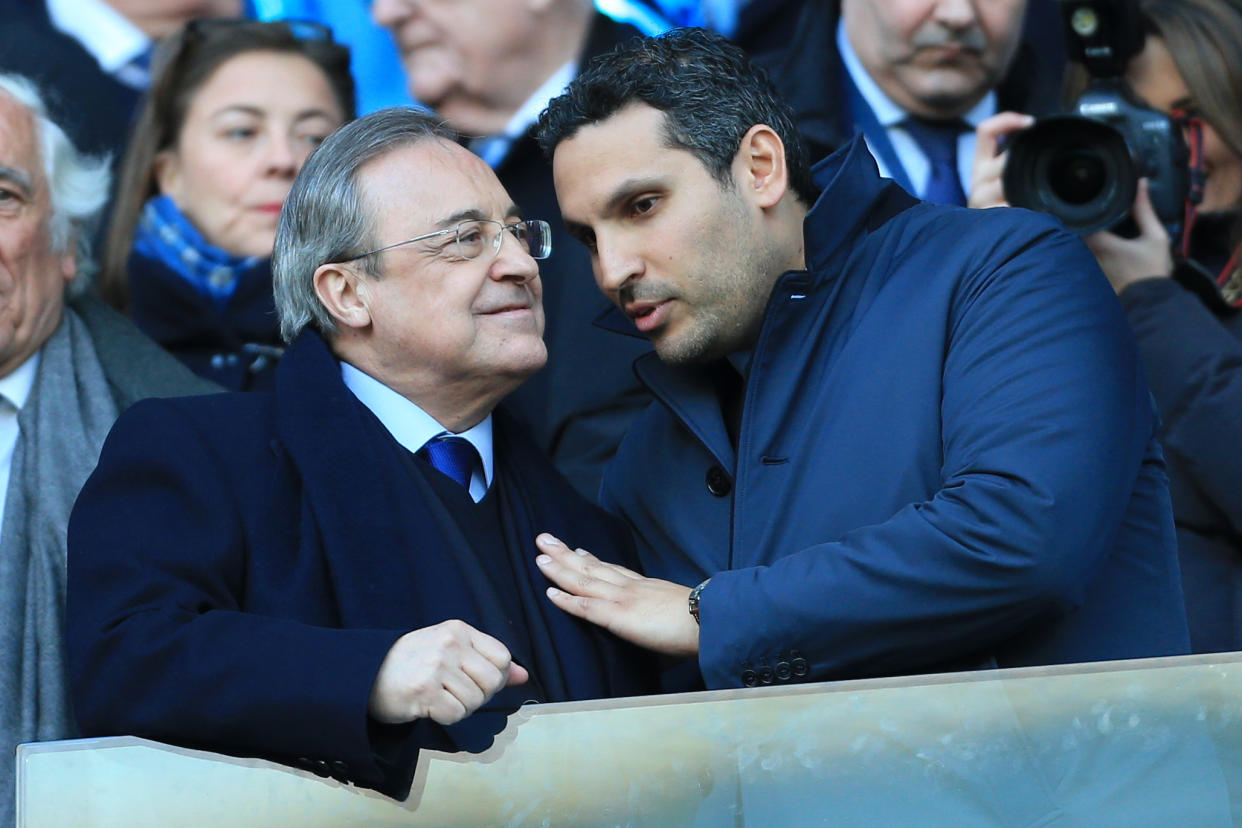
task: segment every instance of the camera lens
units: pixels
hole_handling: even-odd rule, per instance
[[[1063,150],[1061,154],[1049,160],[1047,175],[1048,185],[1056,197],[1067,204],[1078,206],[1086,204],[1099,197],[1106,184],[1106,166],[1096,152],[1085,147],[1075,146]]]
[[[1015,137],[1009,148],[1009,158],[1003,174],[1003,189],[1010,204],[1051,213],[1059,218],[1069,229],[1085,234],[1114,225],[1126,216],[1133,201],[1137,177],[1125,139],[1115,128],[1098,121],[1072,116],[1061,116],[1043,120]]]

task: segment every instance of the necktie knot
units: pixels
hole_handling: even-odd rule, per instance
[[[956,164],[958,138],[961,133],[968,130],[968,126],[961,120],[935,121],[912,117],[906,119],[902,124],[903,128],[912,136],[924,154],[932,163],[941,162],[952,162]]]
[[[962,132],[970,130],[963,120],[933,121],[910,117],[902,122],[902,126],[917,143],[930,165],[928,182],[922,197],[926,200],[935,203],[965,206],[966,200],[959,174],[957,163],[958,138]]]
[[[452,479],[464,488],[469,489],[471,477],[479,461],[478,454],[473,445],[463,438],[445,433],[437,436],[424,445],[420,452],[435,469]]]

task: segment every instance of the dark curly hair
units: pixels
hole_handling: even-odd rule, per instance
[[[783,141],[792,189],[803,203],[811,206],[819,193],[812,180],[808,158],[788,105],[783,101],[761,68],[753,64],[741,49],[722,36],[702,29],[680,28],[654,38],[634,38],[595,58],[560,96],[551,101],[540,117],[537,128],[540,145],[549,159],[559,143],[572,137],[580,127],[604,121],[632,102],[641,102],[665,114],[665,141],[669,146],[685,150],[696,156],[723,186],[732,183],[731,167],[745,133],[759,123],[769,125]]]

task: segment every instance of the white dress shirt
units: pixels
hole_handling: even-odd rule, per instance
[[[41,352],[37,351],[11,373],[0,379],[0,532],[3,527],[3,519],[12,462],[19,433],[18,416],[28,399],[36,376]]]
[[[576,76],[578,68],[576,61],[569,61],[544,82],[513,115],[501,133],[495,136],[479,138],[470,143],[470,149],[494,168],[504,161],[514,143],[524,135],[550,101],[561,93]]]
[[[431,440],[442,434],[453,434],[424,410],[394,390],[348,363],[341,362],[342,379],[351,392],[372,412],[399,443],[411,452],[416,453]],[[481,461],[481,468],[477,466],[472,473],[469,489],[470,496],[476,503],[483,499],[492,481],[494,465],[492,419],[490,413],[482,422],[467,430],[455,435],[466,439],[476,449]]]
[[[910,114],[889,97],[871,77],[850,45],[843,20],[837,24],[837,45],[842,61],[853,82],[886,131],[895,153],[903,165],[917,196],[925,191],[930,173],[930,164],[915,140],[900,124]],[[961,118],[973,129],[960,134],[957,144],[957,166],[963,192],[969,195],[976,140],[973,130],[985,119],[996,113],[996,93],[990,90],[977,105]],[[879,166],[881,175],[892,178],[892,174],[869,141],[869,147]]]
[[[152,40],[119,12],[102,0],[47,0],[47,8],[50,20],[56,28],[78,41],[96,60],[104,71],[137,88],[146,88],[142,78],[129,76],[130,63],[152,47]]]

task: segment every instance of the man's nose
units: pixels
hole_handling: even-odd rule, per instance
[[[393,27],[412,12],[413,3],[409,0],[374,0],[371,7],[371,17],[377,25],[385,27]]]
[[[525,283],[534,280],[539,274],[538,264],[523,245],[506,230],[501,230],[499,237],[499,247],[492,262],[489,272],[492,278],[499,280],[512,279]]]
[[[610,295],[618,291],[631,280],[637,277],[641,269],[638,259],[621,244],[616,242],[605,243],[597,238],[595,270],[597,284],[604,293]]]
[[[937,0],[934,12],[934,18],[943,25],[952,29],[965,29],[977,24],[977,15],[975,5],[976,0]]]

